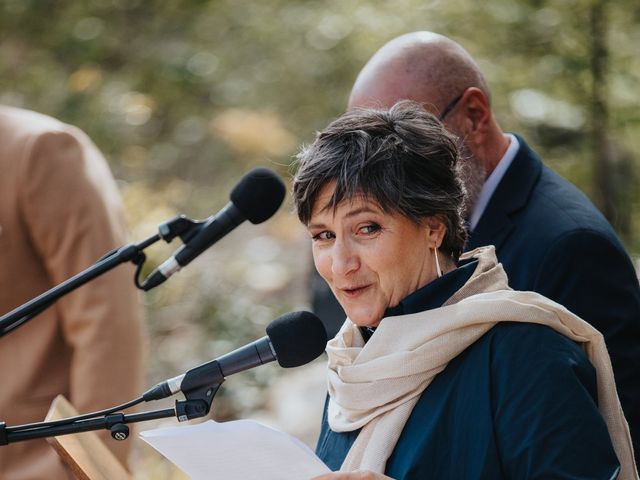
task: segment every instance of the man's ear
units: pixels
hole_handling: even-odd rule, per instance
[[[465,92],[461,101],[461,113],[463,117],[463,123],[462,127],[466,140],[479,144],[483,143],[489,131],[491,122],[491,110],[488,98],[483,91],[476,87],[470,87]]]

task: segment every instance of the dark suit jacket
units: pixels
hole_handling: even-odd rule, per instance
[[[640,458],[640,287],[632,263],[610,225],[583,193],[547,167],[519,136],[520,149],[492,197],[468,243],[467,250],[490,244],[495,244],[498,258],[507,272],[511,287],[515,289],[536,291],[561,304],[603,332],[611,357],[620,399],[631,429],[637,464]],[[337,304],[326,284],[314,281],[314,308],[320,312],[333,312]],[[328,330],[334,333],[345,317],[342,313],[324,317]]]
[[[596,372],[580,346],[548,327],[529,323],[500,322],[450,362],[420,395],[386,464],[385,474],[396,480],[460,479],[615,479],[619,465],[604,421],[596,406],[597,392]],[[414,292],[386,312],[384,316],[407,315],[439,308],[467,282],[478,266],[478,260],[472,260]],[[333,470],[338,470],[361,431],[335,432],[329,428],[326,403],[316,453]]]
[[[492,197],[476,228],[471,234],[467,250],[489,244],[495,244],[498,258],[508,274],[510,286],[515,289],[536,291],[561,304],[594,326],[603,333],[610,353],[620,399],[631,430],[637,463],[639,458],[640,445],[640,287],[633,265],[611,226],[585,195],[567,181],[548,168],[519,136],[520,149]]]

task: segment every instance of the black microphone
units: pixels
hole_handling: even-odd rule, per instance
[[[156,400],[168,397],[180,391],[185,393],[199,388],[221,384],[227,376],[276,360],[284,368],[296,367],[309,363],[323,353],[326,347],[327,339],[325,327],[319,318],[310,312],[302,311],[285,314],[271,322],[266,329],[267,336],[190,370],[184,374],[169,379],[156,385],[143,394],[143,399],[147,401]]]
[[[244,175],[232,191],[230,195],[230,201],[220,212],[206,220],[194,235],[168,259],[156,268],[141,286],[143,290],[147,291],[159,285],[195,258],[246,220],[258,225],[273,216],[282,203],[285,195],[285,186],[276,174],[265,168],[256,168]]]

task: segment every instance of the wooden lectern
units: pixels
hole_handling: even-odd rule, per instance
[[[49,442],[64,462],[79,480],[130,480],[134,479],[94,431],[48,438]],[[45,421],[50,421],[79,415],[75,409],[64,396],[59,395],[53,400]]]

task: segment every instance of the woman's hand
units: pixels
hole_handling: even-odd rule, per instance
[[[369,471],[356,471],[352,472],[335,472],[315,477],[310,480],[394,480],[389,477],[382,474]]]

